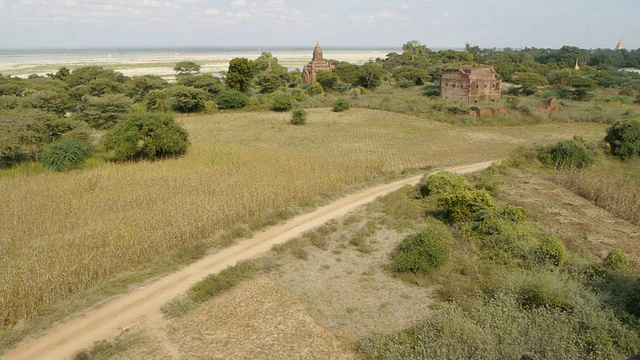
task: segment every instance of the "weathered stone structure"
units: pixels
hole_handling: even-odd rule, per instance
[[[459,101],[465,103],[490,102],[496,102],[500,100],[501,96],[501,80],[496,79],[496,74],[493,68],[488,66],[478,66],[478,67],[458,69],[444,69],[441,80],[441,97],[446,100],[455,101]]]
[[[313,52],[313,56],[311,61],[307,64],[305,66],[303,70],[303,79],[304,83],[311,84],[316,83],[316,78],[317,72],[326,71],[333,71],[335,67],[323,59],[323,53],[318,41]]]

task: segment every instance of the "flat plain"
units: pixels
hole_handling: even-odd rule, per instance
[[[106,279],[141,271],[154,262],[181,262],[177,253],[186,248],[223,246],[221,234],[239,237],[278,219],[288,209],[313,207],[327,199],[364,186],[399,177],[402,170],[436,168],[502,158],[518,146],[552,143],[578,135],[588,139],[602,139],[606,125],[590,123],[545,124],[524,126],[466,126],[446,124],[405,115],[366,109],[353,109],[344,113],[335,113],[326,108],[309,110],[308,124],[300,127],[289,125],[290,113],[235,112],[180,117],[180,121],[190,133],[193,146],[184,158],[152,162],[116,164],[101,163],[84,170],[60,174],[20,175],[0,179],[0,216],[3,220],[0,224],[0,321],[15,323],[26,317],[48,312],[64,299],[93,287]],[[168,266],[164,271],[173,271],[175,267]]]

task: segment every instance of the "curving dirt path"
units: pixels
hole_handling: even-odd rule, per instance
[[[215,253],[153,283],[125,294],[86,314],[73,319],[52,329],[46,334],[38,338],[26,341],[2,357],[2,359],[66,359],[71,357],[79,350],[91,347],[94,342],[112,337],[133,326],[143,323],[148,325],[161,326],[161,307],[178,295],[183,293],[207,275],[218,272],[243,260],[259,256],[265,253],[277,244],[283,243],[334,218],[342,216],[362,205],[394,191],[406,185],[414,185],[419,182],[421,175],[370,188],[347,196],[309,213],[290,219],[286,223],[268,228],[249,239]],[[493,161],[479,163],[448,168],[448,172],[469,173],[488,168]]]

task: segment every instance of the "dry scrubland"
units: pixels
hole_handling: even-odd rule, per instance
[[[521,127],[461,127],[380,111],[357,109],[335,114],[327,109],[309,109],[308,126],[296,127],[287,124],[290,114],[274,113],[224,113],[207,116],[189,116],[180,119],[191,135],[193,146],[185,157],[173,160],[122,164],[102,164],[86,170],[60,174],[22,175],[0,179],[0,287],[0,323],[12,324],[25,317],[46,311],[47,307],[82,289],[88,288],[104,279],[140,269],[143,265],[174,254],[180,249],[205,243],[211,246],[216,235],[223,231],[242,233],[268,222],[264,215],[292,208],[308,206],[348,188],[380,180],[405,168],[436,167],[500,158],[520,145],[552,143],[577,134],[589,139],[601,139],[606,127],[600,124],[549,124]]]

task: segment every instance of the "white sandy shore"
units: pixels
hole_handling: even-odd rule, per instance
[[[201,73],[218,73],[227,69],[230,60],[237,57],[245,57],[252,60],[260,56],[261,51],[255,51],[255,53],[247,52],[240,54],[207,54],[182,56],[178,53],[174,56],[165,56],[142,58],[95,58],[87,57],[82,59],[66,60],[59,59],[51,60],[32,60],[27,57],[18,61],[3,61],[0,57],[0,74],[22,77],[26,77],[31,74],[43,76],[49,73],[55,73],[59,68],[64,67],[72,69],[79,67],[92,65],[101,66],[118,71],[127,76],[156,75],[171,79],[174,75],[173,64],[182,61],[194,61],[201,64]],[[368,61],[378,58],[384,58],[388,52],[381,50],[371,51],[339,51],[335,52],[325,51],[324,55],[325,59],[330,59],[358,64],[362,64]],[[272,53],[278,60],[280,64],[291,69],[301,69],[311,58],[312,52],[303,52],[297,51],[293,52]]]

